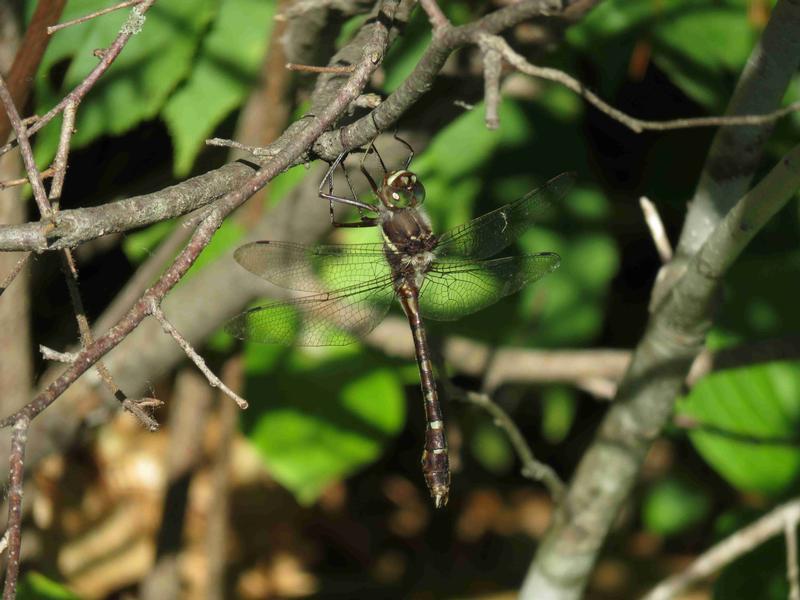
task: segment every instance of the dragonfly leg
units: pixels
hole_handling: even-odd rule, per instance
[[[377,219],[364,215],[365,211],[375,212],[376,208],[371,205],[358,200],[343,164],[344,158],[348,155],[349,151],[343,151],[330,166],[325,175],[318,189],[318,197],[328,200],[331,224],[335,227],[360,227],[375,226],[377,223]],[[353,223],[342,223],[335,221],[334,202],[338,202],[344,204],[354,206],[358,209],[360,217],[360,221]],[[333,174],[336,168],[341,166],[345,173],[353,198],[338,196],[333,194]],[[328,184],[328,192],[324,191],[326,181]]]
[[[365,160],[369,153],[374,150],[386,174],[386,169],[380,156],[374,148],[374,138],[370,143],[363,155],[359,166],[360,170],[367,180],[374,194],[377,196],[379,191],[375,182],[365,167]]]
[[[415,153],[413,147],[404,139],[398,136],[398,130],[396,127],[393,134],[394,139],[401,143],[409,149],[409,155],[406,160],[404,166],[404,170],[408,170]]]

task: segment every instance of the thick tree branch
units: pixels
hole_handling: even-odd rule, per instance
[[[690,256],[696,252],[726,213],[747,190],[761,160],[763,150],[772,130],[773,123],[743,127],[724,127],[716,133],[695,193],[689,206],[686,222],[692,226],[683,228],[677,249],[678,256]],[[789,82],[800,65],[800,3],[796,0],[780,0],[773,9],[769,22],[745,65],[727,110],[727,115],[764,114],[779,108]]]

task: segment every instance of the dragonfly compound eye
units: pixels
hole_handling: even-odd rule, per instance
[[[397,171],[387,176],[385,183],[385,202],[392,208],[413,208],[423,203],[425,199],[425,191],[424,187],[415,174],[409,171]]]

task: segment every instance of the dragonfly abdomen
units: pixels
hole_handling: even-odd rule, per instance
[[[400,285],[397,291],[402,306],[408,318],[414,342],[421,383],[426,420],[425,443],[421,460],[423,475],[427,486],[437,508],[443,507],[447,502],[449,494],[450,479],[449,460],[442,413],[434,378],[425,332],[419,312],[418,297],[418,289],[407,281]]]

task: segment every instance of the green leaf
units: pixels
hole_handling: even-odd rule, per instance
[[[272,476],[294,494],[300,503],[314,502],[330,483],[347,476],[376,460],[390,441],[401,429],[405,420],[405,400],[401,383],[395,371],[356,346],[321,349],[312,353],[288,353],[280,348],[248,344],[246,350],[248,375],[247,396],[251,401],[251,410],[244,415],[248,437],[259,452]]]
[[[689,394],[679,402],[678,412],[697,421],[701,425],[690,433],[690,438],[698,452],[723,477],[740,489],[774,495],[786,491],[800,475],[800,449],[790,441],[796,439],[800,421],[800,362],[775,362],[712,373],[698,382]]]
[[[678,534],[704,519],[709,511],[709,500],[705,493],[694,484],[675,478],[671,478],[659,482],[648,491],[642,508],[644,524],[648,530],[659,535],[668,536]]]
[[[723,109],[738,76],[759,34],[754,25],[749,22],[745,5],[740,2],[723,2],[712,4],[687,3],[686,10],[673,12],[672,18],[660,20],[653,31],[653,60],[683,92],[708,109],[718,111]]]
[[[170,220],[153,224],[139,231],[127,234],[123,240],[122,245],[123,250],[129,261],[135,264],[143,262],[155,249],[172,231],[176,225],[176,220]]]
[[[574,390],[561,386],[549,386],[543,393],[542,409],[543,413],[541,429],[543,438],[552,444],[557,444],[564,440],[574,422],[576,411],[576,400]]]
[[[516,102],[509,100],[501,102],[499,111],[503,126],[500,130],[490,131],[485,127],[483,104],[479,104],[453,121],[436,136],[428,148],[414,161],[414,170],[425,180],[440,177],[448,181],[455,181],[461,177],[473,174],[478,170],[486,166],[489,157],[503,143],[510,145],[525,141],[530,133],[530,125]]]
[[[217,3],[213,0],[167,0],[155,4],[146,14],[145,22],[140,32],[134,35],[118,57],[82,102],[77,114],[76,132],[72,139],[72,147],[81,147],[102,135],[117,135],[125,132],[143,120],[156,116],[169,95],[192,68],[195,51],[201,35],[212,17]],[[56,33],[54,43],[47,50],[37,78],[37,114],[43,114],[60,98],[84,79],[98,63],[92,52],[98,48],[105,48],[112,42],[130,13],[126,11],[118,11]],[[54,156],[59,134],[58,123],[51,123],[36,136],[37,162],[46,163]],[[48,76],[49,70],[55,63],[68,58],[72,59],[61,87],[57,90],[52,88]],[[65,16],[81,15],[94,9],[106,6],[106,2],[72,1]]]
[[[526,252],[554,251],[561,255],[562,261],[558,270],[538,284],[522,290],[522,304],[528,319],[535,319],[536,328],[533,340],[542,345],[570,344],[579,343],[592,338],[600,332],[604,316],[602,300],[606,297],[609,285],[619,266],[619,253],[612,237],[604,233],[583,233],[571,239],[565,239],[543,229],[536,229],[527,233],[521,241]]]
[[[634,48],[643,44],[650,47],[651,59],[683,92],[710,110],[718,112],[722,109],[745,62],[759,34],[757,25],[748,20],[747,3],[743,0],[722,0],[715,2],[700,0],[672,0],[633,2],[626,0],[610,0],[601,4],[567,32],[567,40],[574,47],[582,49],[587,58],[602,68],[601,93],[609,99],[629,75],[628,68]]]
[[[205,140],[230,112],[242,104],[256,80],[273,24],[276,2],[272,0],[227,0],[221,3],[218,15],[209,34],[204,38],[188,80],[170,98],[161,112],[172,136],[174,148],[174,170],[177,177],[188,173]]]
[[[36,572],[29,572],[21,579],[17,592],[17,600],[80,600],[80,597],[73,593],[69,589],[40,573]]]
[[[469,439],[472,454],[484,468],[495,474],[504,474],[510,471],[514,463],[514,455],[513,450],[505,432],[489,420],[482,419],[477,425]]]

